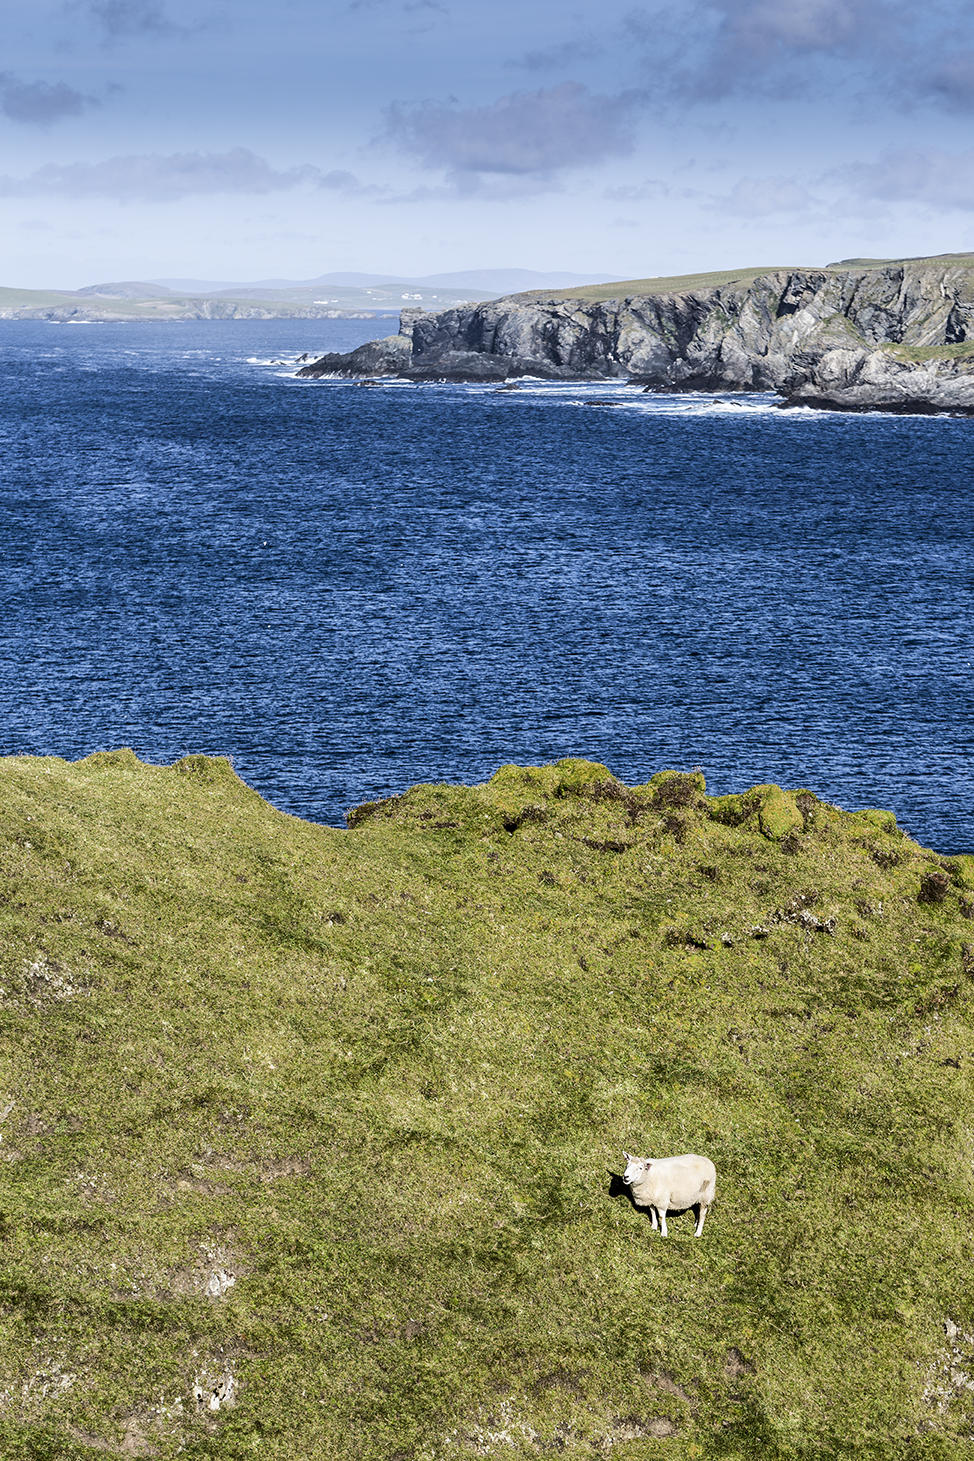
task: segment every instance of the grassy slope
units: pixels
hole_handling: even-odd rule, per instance
[[[195,312],[208,303],[247,309],[258,307],[272,311],[276,307],[286,314],[289,304],[245,297],[236,298],[222,297],[215,301],[208,301],[202,297],[174,295],[155,299],[118,299],[50,292],[0,289],[0,309],[30,309],[40,311],[67,310],[86,320],[137,321],[195,318]],[[289,307],[299,309],[307,306],[295,303]]]
[[[137,321],[195,318],[202,307],[234,307],[244,311],[256,308],[267,311],[267,317],[303,317],[301,313],[316,305],[334,310],[392,310],[401,306],[401,289],[367,291],[361,288],[331,286],[327,291],[313,289],[216,296],[173,295],[145,298],[114,298],[55,291],[26,290],[0,286],[0,310],[34,310],[39,316],[52,310],[67,311],[84,320]],[[442,290],[437,292],[429,291],[424,297],[424,307],[444,308],[468,301],[468,296],[456,291]],[[474,292],[473,298],[483,300],[489,297],[485,292]]]
[[[269,808],[218,760],[155,769],[117,752],[76,763],[24,758],[0,761],[0,1112],[8,1106],[0,1149],[0,1452],[6,1460],[132,1455],[305,1458],[630,1457],[966,1457],[973,1422],[974,1306],[971,1290],[974,860],[940,860],[902,836],[887,813],[850,814],[772,789],[707,801],[697,777],[666,775],[632,793],[588,762],[501,772],[484,788],[422,788],[359,815],[348,833],[301,823]],[[718,1164],[718,1198],[702,1240],[677,1216],[664,1243],[614,1186],[623,1146],[643,1154],[702,1149]],[[210,1409],[210,1396],[232,1378],[235,1404]]]
[[[698,291],[735,283],[747,284],[764,275],[780,272],[791,272],[797,267],[830,273],[842,273],[855,268],[871,269],[910,263],[945,263],[957,266],[974,266],[974,255],[949,254],[911,259],[852,259],[824,266],[769,266],[620,281],[554,292],[529,292],[514,297],[520,299],[560,299],[596,302],[638,296]]]
[[[910,363],[923,363],[928,361],[949,360],[954,359],[963,360],[974,356],[974,341],[965,341],[959,343],[920,347],[907,345],[901,342],[884,344],[880,347],[896,357]]]
[[[11,287],[0,287],[0,308],[34,308],[43,309],[56,308],[78,302],[76,296],[66,292],[22,289]]]
[[[732,283],[746,283],[787,266],[766,266],[674,276],[665,276],[612,282],[558,291],[529,291],[511,297],[524,300],[543,299],[577,299],[581,301],[601,301],[648,295],[677,293],[709,289]]]
[[[881,268],[893,265],[897,266],[911,263],[928,264],[944,263],[953,266],[974,267],[974,254],[963,252],[956,252],[930,256],[907,256],[896,258],[852,258],[836,262],[827,266],[831,270],[863,267],[868,268]]]

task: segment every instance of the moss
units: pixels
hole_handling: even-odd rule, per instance
[[[531,791],[546,796],[561,796],[584,793],[595,784],[616,781],[615,777],[603,765],[582,759],[567,758],[543,767],[502,766],[491,778],[487,786],[494,793]]]
[[[852,815],[859,821],[871,827],[894,836],[901,835],[895,816],[892,812],[880,809],[862,809]]]
[[[760,796],[760,804],[758,812],[758,821],[761,832],[767,838],[780,841],[791,833],[802,830],[804,825],[803,818],[794,794],[774,785],[755,787],[754,792]]]
[[[732,793],[710,798],[708,804],[708,813],[714,821],[730,826],[740,826],[756,813],[760,801],[755,795]]]
[[[142,764],[132,749],[127,747],[106,751],[93,752],[77,764],[86,768],[110,770],[122,769],[137,770]]]
[[[944,865],[956,886],[965,890],[974,890],[974,855],[960,855],[945,860]]]
[[[704,774],[698,771],[687,773],[670,770],[666,770],[655,774],[647,785],[652,791],[654,804],[661,806],[702,806],[706,791],[706,784]]]
[[[197,781],[212,786],[223,786],[242,785],[235,773],[229,759],[221,756],[213,757],[193,753],[178,760],[173,764],[173,770],[179,775],[191,777]]]

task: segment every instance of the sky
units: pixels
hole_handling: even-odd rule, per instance
[[[674,0],[658,5],[616,0],[313,0],[7,0],[0,79],[0,284],[36,288],[183,276],[220,280],[306,279],[339,269],[411,275],[505,266],[627,279],[753,265],[821,264],[843,258],[974,251],[974,6],[960,0]]]

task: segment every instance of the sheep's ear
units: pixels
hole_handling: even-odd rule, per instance
[[[623,1154],[627,1161],[627,1162],[632,1159],[630,1153],[624,1151]]]

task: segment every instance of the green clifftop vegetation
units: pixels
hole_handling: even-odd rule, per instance
[[[483,787],[426,786],[356,811],[346,832],[303,823],[269,807],[221,761],[195,757],[161,769],[118,751],[75,763],[23,757],[1,760],[0,887],[0,1453],[7,1461],[118,1456],[446,1461],[476,1457],[967,1457],[974,1425],[973,1202],[974,858],[940,858],[903,836],[889,812],[844,813],[808,794],[769,787],[708,799],[701,775],[665,773],[632,790],[593,763],[503,769]],[[718,1195],[702,1239],[677,1215],[664,1242],[619,1188],[623,1147],[645,1156],[698,1149],[717,1163]]]
[[[782,265],[748,266],[738,269],[700,272],[676,276],[648,277],[589,285],[554,291],[527,291],[513,297],[526,300],[556,299],[600,302],[624,298],[696,292],[737,284],[747,285],[764,276],[779,273],[803,272],[842,275],[852,270],[880,270],[912,264],[929,265],[945,264],[953,267],[974,268],[974,255],[963,253],[951,253],[942,255],[875,259],[853,258],[825,265]]]

